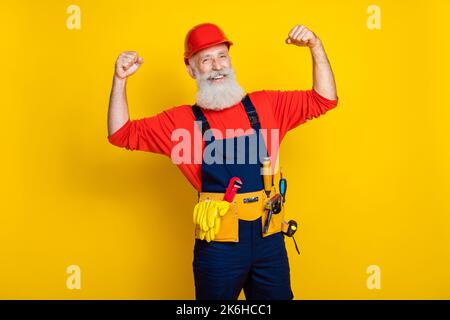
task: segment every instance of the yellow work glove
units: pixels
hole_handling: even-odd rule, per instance
[[[199,226],[199,238],[208,242],[212,241],[215,237],[219,231],[220,227],[220,220],[222,216],[226,214],[230,207],[230,203],[226,201],[207,200],[197,203],[193,212],[193,222]]]

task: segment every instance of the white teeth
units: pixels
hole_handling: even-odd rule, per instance
[[[222,74],[221,76],[213,77],[212,79],[216,80],[224,77]]]

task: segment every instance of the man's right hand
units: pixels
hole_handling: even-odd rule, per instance
[[[125,79],[137,71],[144,61],[136,52],[132,51],[125,51],[119,55],[116,61],[115,68],[115,76],[121,79]]]

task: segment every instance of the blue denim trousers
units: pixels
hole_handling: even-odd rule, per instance
[[[243,288],[246,300],[293,300],[293,295],[290,284],[290,269],[284,239],[284,235],[280,232],[263,238],[261,232],[261,218],[253,221],[239,220],[239,242],[208,242],[197,239],[195,241],[193,267],[195,284],[196,300],[236,300]]]

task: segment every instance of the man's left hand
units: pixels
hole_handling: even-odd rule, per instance
[[[284,41],[288,44],[293,44],[299,46],[306,46],[310,48],[313,48],[320,44],[320,39],[310,30],[303,25],[295,25],[291,30],[288,35],[288,38]]]

